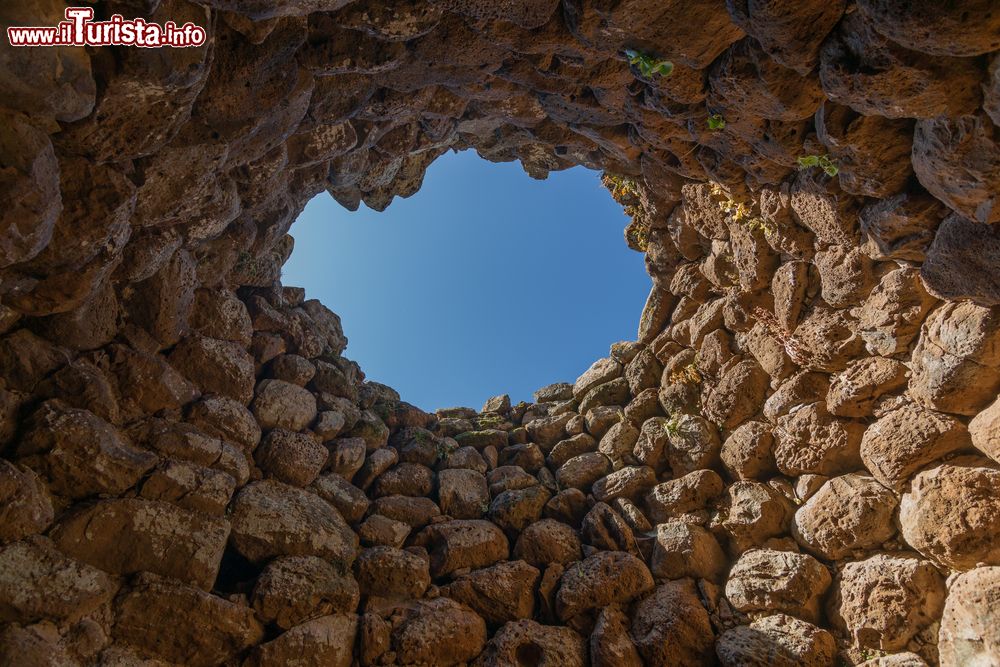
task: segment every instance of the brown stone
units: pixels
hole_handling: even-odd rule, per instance
[[[307,620],[331,614],[353,612],[357,607],[359,600],[359,588],[357,583],[350,575],[339,572],[333,565],[322,559],[309,556],[278,557],[269,563],[257,579],[250,597],[250,603],[260,618],[287,630]]]
[[[997,510],[1000,470],[979,466],[974,458],[938,466],[917,474],[911,484],[909,492],[904,493],[900,502],[899,519],[902,535],[906,542],[939,565],[959,570],[971,569],[981,563],[991,565],[1000,563],[1000,540],[997,528],[1000,517]]]
[[[129,574],[146,571],[170,577],[209,591],[215,582],[230,531],[229,520],[181,509],[165,502],[130,498],[101,501],[62,518],[52,532],[53,541],[64,553],[114,574]]]
[[[734,565],[730,572],[725,588],[726,597],[737,610],[745,612],[756,611],[780,612],[815,621],[819,618],[821,597],[833,581],[828,571],[812,557],[804,554],[766,549],[757,549],[745,552]]]
[[[317,556],[349,566],[355,558],[358,546],[358,539],[335,508],[315,494],[272,480],[250,483],[238,492],[231,507],[232,541],[237,550],[249,560],[259,562],[274,556]]]

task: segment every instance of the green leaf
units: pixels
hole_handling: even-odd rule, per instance
[[[801,169],[813,167],[819,165],[819,157],[815,155],[808,155],[810,156],[799,157],[797,161]]]
[[[669,76],[672,72],[674,67],[672,62],[667,61],[659,61],[656,65],[653,71],[660,74],[663,76]]]
[[[726,124],[725,120],[721,114],[713,114],[708,116],[707,122],[709,130],[720,130],[725,128]]]

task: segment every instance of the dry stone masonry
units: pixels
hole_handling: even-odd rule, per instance
[[[994,0],[99,0],[95,13],[206,25],[208,43],[188,49],[0,48],[0,664],[120,667],[183,665],[623,666],[1000,666],[1000,9]],[[448,149],[473,149],[490,161],[518,161],[535,178],[576,164],[599,170],[633,217],[625,241],[644,254],[653,285],[634,341],[617,344],[573,383],[542,387],[531,405],[493,398],[479,411],[459,407],[425,414],[342,356],[347,343],[336,315],[278,279],[293,242],[288,229],[309,198],[325,190],[346,207],[383,207],[418,190],[427,165]],[[63,0],[7,0],[0,9],[3,25],[54,25],[63,16]],[[674,64],[669,76],[630,64],[625,50]]]

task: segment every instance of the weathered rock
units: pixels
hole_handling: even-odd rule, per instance
[[[580,400],[586,393],[598,385],[603,384],[621,376],[624,370],[621,363],[612,357],[610,357],[594,362],[588,370],[576,380],[573,389],[573,397]]]
[[[528,488],[504,491],[494,496],[487,513],[489,520],[505,531],[509,537],[513,540],[519,532],[540,518],[545,505],[551,497],[551,492],[542,485],[537,484]]]
[[[209,591],[215,582],[230,531],[229,520],[184,510],[164,502],[131,498],[101,501],[62,518],[50,534],[54,542],[65,554],[114,574],[129,574],[146,571],[170,577]]]
[[[896,533],[892,520],[898,501],[891,491],[880,484],[873,478],[856,474],[849,474],[829,480],[796,511],[791,526],[792,534],[804,548],[824,559],[832,561],[839,560],[852,553],[877,547],[891,538]]]
[[[91,613],[114,596],[117,586],[113,578],[101,570],[68,557],[62,553],[47,538],[35,537],[0,548],[0,621],[27,624],[43,620],[72,623]]]
[[[921,281],[929,293],[941,299],[954,300],[970,300],[980,305],[989,307],[1000,305],[1000,286],[994,274],[995,268],[1000,262],[1000,236],[994,226],[972,221],[954,213],[945,219],[938,228],[920,270]]]
[[[607,502],[620,497],[632,499],[640,497],[647,491],[656,484],[657,480],[654,470],[647,466],[627,466],[611,473],[595,482],[592,487],[592,494],[597,502]]]
[[[560,619],[565,620],[594,609],[599,609],[613,603],[626,603],[644,594],[653,588],[652,576],[644,563],[633,555],[624,552],[600,551],[579,562],[568,567],[563,575],[556,597],[556,610]]]
[[[770,485],[752,481],[739,481],[726,488],[717,504],[716,512],[712,520],[711,527],[726,538],[730,552],[736,555],[756,546],[763,546],[770,539],[787,533],[792,514],[792,508],[788,500]]]
[[[319,477],[313,482],[311,488],[318,496],[332,505],[348,523],[355,523],[363,518],[371,503],[363,491],[353,485],[345,479],[336,474],[327,474]]]
[[[403,617],[399,626],[394,628],[391,637],[391,646],[400,665],[436,664],[452,666],[464,663],[479,655],[486,643],[486,625],[480,617],[464,606],[446,597],[441,597],[431,600],[422,600],[415,603]]]
[[[941,566],[959,570],[971,569],[981,563],[991,565],[1000,563],[1000,540],[997,527],[1000,517],[996,510],[1000,491],[1000,471],[978,465],[976,459],[971,459],[938,466],[917,474],[912,481],[909,492],[904,493],[900,502],[899,515],[902,537],[915,549]]]
[[[282,428],[276,428],[266,435],[254,454],[257,465],[269,476],[288,484],[302,487],[307,486],[313,482],[327,462],[329,455],[328,450],[313,438],[307,435],[288,431]]]
[[[962,423],[952,417],[931,411],[914,404],[906,404],[900,408],[888,413],[866,429],[861,446],[861,456],[871,474],[883,484],[899,492],[913,474],[932,463],[948,455],[968,448],[970,444],[969,433]]]
[[[560,486],[566,488],[576,488],[587,492],[594,483],[612,471],[612,463],[606,455],[600,452],[590,452],[571,457],[556,470],[556,479]]]
[[[603,667],[619,666],[624,667],[641,667],[643,662],[629,634],[629,618],[623,611],[620,605],[611,605],[604,608],[599,615],[589,642],[590,660],[592,665]]]
[[[694,582],[690,579],[680,579],[658,585],[652,593],[636,605],[631,625],[631,635],[640,654],[647,664],[701,665],[711,661],[714,641],[714,634],[706,611],[699,598]]]
[[[741,665],[748,667],[787,666],[800,665],[806,667],[828,667],[835,664],[837,649],[834,638],[826,631],[814,625],[785,614],[775,614],[754,620],[748,625],[743,625],[732,628],[720,635],[716,644],[716,652],[722,665],[726,667]]]
[[[617,469],[633,461],[633,451],[639,437],[639,430],[629,422],[621,420],[611,426],[601,438],[599,444],[599,451],[607,457]]]
[[[149,452],[136,448],[115,428],[87,410],[72,408],[59,400],[45,402],[31,417],[26,435],[19,443],[16,451],[22,463],[50,480],[50,488],[56,493],[72,498],[79,498],[102,493],[112,495],[118,495],[134,485],[142,475],[156,464],[158,458]]]
[[[371,488],[371,492],[374,497],[378,497],[390,495],[400,495],[418,497],[423,497],[431,495],[435,486],[435,473],[426,466],[418,463],[401,462],[381,473],[375,481]]]
[[[253,403],[253,413],[263,429],[283,428],[292,431],[300,431],[310,424],[317,415],[316,400],[308,390],[293,384],[279,380],[265,380],[258,385],[256,398]]]
[[[184,338],[174,349],[168,357],[170,364],[196,385],[202,392],[220,394],[234,399],[245,405],[250,403],[253,396],[255,382],[253,360],[242,345],[234,342],[198,336]]]
[[[1000,464],[1000,398],[999,398],[987,408],[975,416],[969,424],[968,428],[973,446]]]
[[[477,519],[484,515],[490,504],[490,496],[486,479],[483,474],[474,470],[458,469],[449,469],[438,472],[438,493],[442,512],[457,519]]]
[[[236,481],[231,474],[223,471],[206,468],[190,462],[167,460],[156,467],[143,484],[140,493],[141,497],[149,499],[169,502],[186,509],[217,516],[223,515],[236,487]]]
[[[353,656],[353,648],[357,631],[357,616],[353,614],[340,614],[319,617],[305,622],[292,628],[273,640],[259,646],[245,664],[260,667],[286,665],[294,661],[311,666],[350,667]]]
[[[380,546],[362,550],[354,564],[354,570],[361,593],[366,596],[373,596],[408,599],[422,597],[431,581],[427,558],[393,547]]]
[[[586,545],[604,551],[619,551],[626,552],[639,556],[640,552],[632,529],[620,514],[605,503],[597,502],[586,514],[581,522],[580,531],[581,538]]]
[[[721,457],[722,463],[731,476],[737,479],[757,479],[775,470],[773,449],[774,439],[770,429],[765,422],[751,421],[738,426],[730,435],[721,446]]]
[[[386,546],[401,548],[412,531],[410,525],[374,513],[358,526],[357,531],[362,545],[367,547]]]
[[[815,622],[819,616],[821,597],[830,586],[832,579],[828,571],[815,559],[805,554],[767,549],[749,550],[741,556],[730,572],[725,588],[726,597],[737,610],[745,612],[755,611],[782,612]]]
[[[387,496],[378,499],[371,504],[372,513],[379,514],[398,521],[405,523],[414,529],[421,529],[441,514],[440,507],[429,498],[413,498],[402,496]]]
[[[777,468],[784,473],[792,476],[807,473],[829,476],[859,468],[861,463],[860,448],[864,430],[863,424],[832,416],[823,402],[810,404],[786,416],[778,418],[775,432],[777,441],[774,452]]]
[[[264,630],[248,606],[226,600],[197,589],[173,583],[147,575],[141,575],[133,587],[115,600],[115,622],[111,632],[114,638],[170,663],[210,666],[224,662],[264,639]],[[148,632],[148,618],[170,618],[171,622],[165,624],[155,632]]]
[[[687,578],[717,580],[727,566],[725,555],[713,535],[700,526],[694,525],[678,520],[659,524],[656,528],[656,539],[650,564],[650,569],[654,577],[666,579],[680,579]]]
[[[882,357],[868,357],[850,363],[846,369],[832,377],[826,403],[828,410],[835,416],[858,418],[869,416],[873,413],[876,401],[884,395],[893,393],[906,387],[906,367],[900,362]]]
[[[236,549],[249,560],[259,562],[275,556],[315,556],[342,563],[345,568],[352,563],[357,553],[358,539],[335,508],[315,494],[273,480],[266,480],[246,485],[236,496],[232,505],[232,541]]]
[[[1000,655],[1000,642],[998,642],[996,617],[998,597],[1000,593],[1000,570],[996,567],[983,567],[962,574],[951,583],[943,613],[938,641],[941,664],[949,667],[980,662],[984,664],[997,660]]]
[[[668,421],[663,427],[667,432],[667,440],[665,448],[666,461],[675,477],[700,470],[711,468],[717,465],[721,448],[720,438],[716,427],[706,419],[696,415],[680,415]]]
[[[455,520],[428,526],[418,537],[418,541],[427,546],[431,559],[431,575],[436,578],[464,568],[479,568],[488,566],[505,559],[509,554],[509,544],[503,532],[496,526],[488,521],[478,520]]]
[[[513,551],[514,556],[536,567],[543,567],[553,563],[567,564],[582,559],[580,540],[575,531],[565,523],[551,519],[543,519],[532,524],[522,531],[518,538]]]
[[[855,646],[874,650],[895,651],[905,649],[912,638],[933,623],[940,616],[945,600],[944,580],[931,563],[905,554],[899,555],[878,554],[862,561],[847,563],[837,578],[828,607],[831,620],[838,633]]]
[[[338,571],[333,565],[320,558],[309,556],[289,556],[277,558],[269,563],[257,579],[250,597],[250,602],[254,610],[261,619],[287,630],[305,621],[327,615],[353,612],[357,607],[360,597],[358,584],[351,576]]]
[[[723,492],[724,484],[718,474],[710,470],[691,472],[680,478],[662,483],[653,488],[645,497],[648,518],[655,523],[661,523],[684,513],[704,509],[711,500]]]
[[[469,607],[491,625],[499,625],[533,617],[535,604],[535,592],[540,576],[539,570],[520,560],[501,563],[474,571],[441,588],[441,594]]]
[[[494,635],[478,658],[472,663],[473,667],[500,667],[527,662],[540,665],[564,665],[568,667],[583,667],[587,664],[587,649],[585,640],[570,628],[542,625],[530,619],[524,619],[507,623]]]
[[[932,409],[972,416],[981,409],[1000,392],[1000,374],[996,373],[1000,365],[1000,320],[994,311],[971,303],[948,303],[934,310],[925,322],[912,356],[911,366],[910,393],[917,401]]]
[[[43,532],[51,523],[54,517],[52,502],[44,485],[38,476],[28,468],[20,468],[5,460],[0,459],[0,544],[16,541],[25,537]]]

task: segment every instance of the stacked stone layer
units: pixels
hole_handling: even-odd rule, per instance
[[[0,330],[0,664],[121,665],[834,665],[1000,665],[1000,206],[1000,14],[990,0],[757,3],[730,1],[462,0],[107,0],[96,12],[204,24],[211,39],[191,49],[0,49]],[[418,190],[426,167],[447,149],[468,149],[491,161],[518,160],[533,177],[578,164],[613,174],[617,196],[634,216],[625,240],[644,254],[653,285],[634,341],[617,344],[574,383],[541,388],[532,403],[423,413],[342,356],[347,343],[336,315],[278,279],[293,244],[289,226],[310,198],[326,190],[345,206],[381,208]],[[0,8],[4,25],[55,25],[65,8],[59,0],[14,0]],[[645,78],[627,64],[625,48],[673,61],[670,77]],[[798,169],[798,157],[827,155],[839,173]]]

